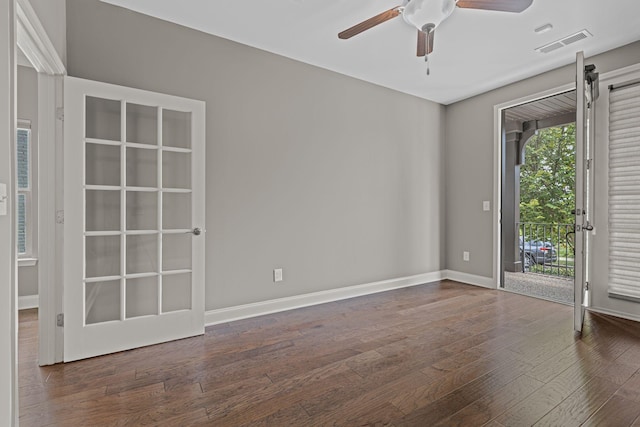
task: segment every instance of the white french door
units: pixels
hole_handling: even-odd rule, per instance
[[[585,66],[583,51],[576,54],[576,157],[575,180],[575,222],[574,309],[574,330],[581,333],[584,320],[585,310],[589,303],[590,261],[590,255],[592,242],[591,233],[594,228],[594,165],[594,138],[595,104],[598,94],[598,76],[593,66]]]
[[[204,161],[205,138],[203,102],[65,76],[64,157],[64,361],[70,361],[196,335],[204,333]]]

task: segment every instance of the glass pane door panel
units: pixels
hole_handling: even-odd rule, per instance
[[[126,186],[135,187],[148,187],[157,188],[157,151],[150,149],[140,149],[127,147],[126,157]]]
[[[193,234],[163,234],[162,259],[162,267],[163,271],[180,270],[190,270],[192,267],[191,255]]]
[[[126,194],[126,222],[127,230],[157,230],[158,195],[158,192],[134,192],[128,191]]]
[[[86,185],[101,185],[120,186],[121,179],[120,178],[120,152],[121,150],[119,146],[115,146],[95,144],[86,144],[86,172],[85,181]]]
[[[126,118],[127,118],[126,131],[127,142],[145,144],[157,145],[158,141],[157,134],[157,108],[149,106],[127,103],[126,107],[127,111]]]
[[[114,141],[121,141],[121,102],[116,100],[111,100],[87,96],[85,99],[86,105],[85,127],[86,131],[86,137]]]
[[[120,236],[87,236],[85,239],[85,263],[85,278],[113,276],[119,276],[121,271],[120,266],[120,244],[121,240]]]
[[[185,274],[165,275],[163,276],[162,285],[162,312],[168,312],[189,309],[191,308],[191,273],[183,273]]]
[[[126,273],[130,274],[158,272],[158,234],[150,235],[130,235],[126,237],[127,242],[126,245],[127,250],[126,255]]]
[[[178,148],[191,149],[191,113],[169,110],[164,109],[163,112],[163,121],[162,125],[163,137],[163,146],[176,147]]]
[[[191,229],[191,193],[167,193],[166,191],[163,195],[163,229],[167,230],[172,229]]]
[[[158,276],[153,277],[149,277],[130,279],[126,279],[126,317],[128,318],[158,314]]]
[[[92,324],[116,320],[120,320],[120,280],[113,280],[109,281],[104,281],[85,284],[85,324]]]
[[[120,231],[120,191],[86,190],[86,202],[85,219],[86,231]]]
[[[191,155],[188,153],[180,153],[163,151],[162,187],[166,188],[191,189]]]
[[[63,84],[65,119],[62,124],[65,137],[63,185],[66,226],[64,230],[64,279],[62,296],[65,321],[63,357],[66,362],[197,335],[204,333],[204,258],[205,240],[204,231],[197,236],[190,232],[193,227],[204,227],[205,135],[205,102],[66,76]]]

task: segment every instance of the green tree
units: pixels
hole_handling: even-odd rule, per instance
[[[574,222],[574,218],[571,212],[575,205],[575,123],[567,126],[543,129],[526,144],[525,151],[525,161],[520,170],[520,221],[525,222],[562,224],[570,224]]]

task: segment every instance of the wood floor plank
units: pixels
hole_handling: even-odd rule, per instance
[[[593,349],[579,341],[572,346],[569,346],[553,355],[539,364],[527,374],[533,378],[546,383],[554,379],[561,373],[573,365],[592,355]]]
[[[629,426],[633,424],[640,414],[640,406],[633,402],[628,400],[621,396],[615,395],[610,399],[591,417],[582,425],[586,427],[594,427]]]
[[[303,408],[298,404],[293,405],[279,410],[278,411],[260,419],[251,421],[252,422],[243,425],[247,427],[258,427],[281,426],[308,425],[310,418]]]
[[[618,395],[628,400],[636,402],[640,405],[640,372],[636,372],[629,380],[625,382],[622,386],[616,393]]]
[[[355,425],[416,426],[446,425],[503,427],[518,425],[589,425],[626,426],[640,424],[640,324],[588,312],[582,337],[573,334],[571,307],[504,292],[480,288],[449,281],[444,281],[207,327],[201,336],[50,367],[37,367],[37,309],[19,312],[19,379],[20,423],[24,426],[98,425],[103,426],[185,426],[198,425],[233,426],[351,426]]]
[[[524,363],[519,361],[511,361],[504,363],[500,363],[500,368],[496,365],[493,370],[477,379],[467,383],[464,387],[460,387],[425,406],[418,404],[400,421],[395,424],[399,425],[415,425],[416,423],[428,421],[433,424],[437,423],[459,411],[487,394],[491,394],[496,392],[521,375],[522,372],[530,367]]]
[[[565,399],[581,387],[587,384],[593,377],[596,372],[604,367],[606,362],[600,359],[596,359],[582,365],[574,365],[564,371],[551,381],[524,400],[507,411],[496,420],[503,425],[533,425],[551,411]]]
[[[418,374],[409,374],[392,381],[376,384],[368,383],[364,380],[356,384],[344,393],[339,390],[331,390],[332,397],[329,392],[312,401],[306,399],[301,405],[312,418],[313,422],[320,424],[328,423],[332,420],[343,420],[348,424],[358,422],[366,424],[383,424],[391,422],[389,413],[393,413],[401,417],[401,412],[391,407],[390,403],[400,390],[405,390],[417,387],[427,381],[425,377]],[[380,412],[383,407],[388,413]]]
[[[640,347],[635,346],[631,346],[628,350],[624,352],[621,356],[616,359],[617,362],[629,365],[636,368],[640,369]]]
[[[438,426],[479,426],[488,423],[515,404],[525,399],[531,394],[545,384],[526,375],[522,375],[506,385],[494,394],[482,397],[439,423]]]
[[[604,404],[620,386],[599,376],[594,378],[563,401],[538,421],[535,425],[539,427],[550,427],[560,425],[568,427],[581,425]]]

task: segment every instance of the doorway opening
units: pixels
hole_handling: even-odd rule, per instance
[[[572,90],[502,110],[502,196],[501,289],[572,305],[574,298],[574,227],[576,147],[576,91]]]

